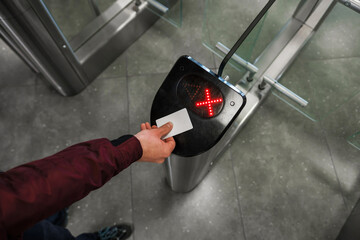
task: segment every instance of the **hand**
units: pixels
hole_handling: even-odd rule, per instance
[[[174,125],[170,122],[164,125],[159,128],[155,125],[151,127],[149,123],[147,122],[141,124],[141,131],[134,136],[139,140],[143,150],[143,155],[139,161],[147,162],[164,163],[165,158],[169,157],[171,153],[175,147],[175,140],[171,137],[161,141],[161,138],[170,132]]]

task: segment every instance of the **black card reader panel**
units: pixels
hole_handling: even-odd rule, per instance
[[[231,124],[241,111],[246,103],[246,97],[242,92],[218,76],[210,70],[189,56],[181,56],[173,67],[161,86],[156,95],[153,102],[151,112],[151,125],[156,125],[155,121],[160,118],[185,108],[187,109],[193,126],[193,129],[175,136],[176,147],[172,153],[185,157],[195,156],[208,150],[218,142]]]

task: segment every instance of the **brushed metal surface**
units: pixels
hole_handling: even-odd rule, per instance
[[[301,97],[284,86],[277,81],[267,76],[264,76],[263,79],[264,81],[279,91],[298,104],[303,107],[307,106],[308,102],[309,101],[307,101]]]
[[[103,27],[93,36],[82,45],[75,53],[78,60],[89,78],[94,79],[110,64],[137,39],[151,26],[160,18],[158,16],[147,9],[148,3],[144,1],[139,7],[137,12],[134,11],[130,5]]]
[[[117,0],[111,7],[104,11],[101,15],[97,17],[90,23],[84,27],[84,29],[70,40],[70,44],[73,50],[74,51],[75,51],[81,47],[84,43],[94,35],[103,27],[119,14],[127,7],[132,3],[132,0]]]
[[[6,31],[7,42],[11,41],[19,56],[26,60],[32,68],[38,70],[51,85],[61,94],[65,96],[69,96],[74,95],[80,92],[106,68],[126,49],[151,26],[160,17],[147,9],[148,4],[145,0],[138,7],[136,12],[132,5],[133,1],[129,0],[118,0],[115,4],[115,9],[110,8],[106,11],[103,19],[100,15],[92,25],[85,29],[72,43],[75,47],[71,45],[62,33],[51,14],[46,7],[42,0],[34,0],[19,1],[5,0],[1,2],[5,7],[1,9],[2,29],[4,37]],[[172,0],[170,7],[175,4],[177,0]]]

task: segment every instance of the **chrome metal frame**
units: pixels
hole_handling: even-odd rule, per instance
[[[12,45],[14,50],[34,69],[42,74],[59,93],[65,96],[70,96],[79,93],[107,67],[126,49],[160,18],[155,14],[147,8],[148,2],[143,0],[139,6],[139,1],[127,0],[119,0],[110,8],[99,16],[76,37],[69,43],[62,33],[44,4],[43,0],[3,0],[1,4],[0,15],[1,36]],[[169,0],[170,7],[176,4],[177,0]],[[133,8],[137,2],[136,10]]]
[[[360,13],[360,1],[358,0],[337,0],[341,3],[353,10],[359,13]]]
[[[299,53],[305,44],[311,37],[322,21],[328,13],[332,9],[336,2],[332,0],[302,0],[298,6],[292,17],[277,36],[267,47],[257,59],[254,64],[258,69],[254,77],[256,81],[252,88],[248,90],[242,89],[240,83],[246,83],[248,75],[254,72],[249,71],[235,86],[246,93],[247,103],[242,111],[219,142],[210,150],[198,156],[187,158],[181,157],[174,154],[167,158],[165,164],[165,170],[169,184],[173,191],[180,192],[188,192],[195,188],[202,180],[210,170],[218,158],[244,126],[268,95],[272,86],[264,83],[260,89],[259,86],[263,81],[263,77],[274,79],[275,81],[279,79]]]

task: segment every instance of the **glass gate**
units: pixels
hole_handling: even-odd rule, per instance
[[[275,80],[285,84],[292,91],[297,93],[308,102],[307,107],[301,106],[285,95],[274,88],[271,92],[283,101],[313,121],[320,121],[347,102],[354,96],[360,92],[360,84],[358,80],[360,59],[358,53],[360,49],[360,28],[360,21],[359,10],[349,5],[344,5],[334,1],[324,15],[322,21],[304,41],[301,52],[294,58],[294,62],[278,75]],[[230,83],[237,84],[245,93],[259,83],[248,78],[252,71],[255,77],[259,62],[268,45],[281,39],[291,25],[295,26],[300,22],[306,20],[301,18],[309,1],[291,0],[278,0],[264,17],[237,51],[230,62],[225,68],[224,75],[228,75]],[[256,1],[244,0],[238,1],[234,0],[223,2],[224,1],[207,0],[203,29],[203,42],[205,46],[215,53],[218,57],[216,65],[219,66],[220,60],[234,43],[266,1]],[[255,12],[248,12],[242,11],[242,5],[252,5]],[[257,74],[258,79],[264,76]],[[333,29],[341,29],[340,33]],[[276,44],[270,46],[276,49]],[[354,52],[349,49],[359,49]]]
[[[177,27],[181,26],[182,20],[182,0],[110,0],[102,1],[96,0],[62,1],[48,0],[22,1],[5,0],[0,3],[0,34],[5,40],[35,71],[40,72],[63,96],[74,95],[82,90],[106,68],[126,49],[139,37],[160,17]]]

